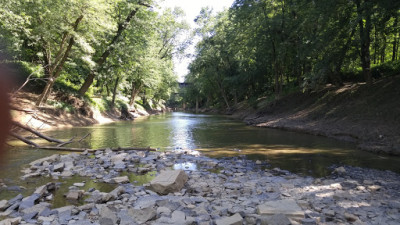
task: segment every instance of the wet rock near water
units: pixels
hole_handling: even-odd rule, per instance
[[[213,159],[198,155],[191,151],[169,152],[140,152],[136,151],[114,152],[109,150],[102,152],[62,155],[56,155],[32,162],[25,171],[24,179],[35,176],[49,176],[56,178],[75,176],[89,177],[95,181],[115,184],[115,189],[110,192],[104,192],[94,189],[84,190],[85,183],[74,183],[64,197],[71,201],[71,205],[54,209],[48,201],[57,185],[51,183],[37,188],[32,195],[25,197],[19,195],[12,199],[0,201],[0,217],[4,219],[0,224],[119,224],[216,224],[221,225],[248,224],[396,224],[400,219],[400,175],[391,172],[349,167],[335,168],[331,176],[321,178],[303,177],[277,168],[265,170],[265,163],[251,161],[242,157]],[[127,174],[145,174],[151,172],[156,173],[155,180],[142,186],[134,183]],[[171,171],[175,164],[182,170]],[[196,165],[194,170],[190,165]]]

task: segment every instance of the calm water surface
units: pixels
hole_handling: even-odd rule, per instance
[[[68,146],[73,147],[103,148],[108,147],[151,147],[163,150],[186,149],[195,149],[200,151],[204,154],[213,157],[219,157],[245,155],[250,159],[267,161],[272,168],[277,167],[305,175],[322,176],[330,173],[329,167],[333,165],[348,165],[400,172],[400,157],[394,157],[380,156],[366,152],[357,150],[354,145],[326,138],[292,132],[247,126],[243,123],[223,116],[190,114],[176,112],[167,114],[138,119],[134,121],[113,123],[104,125],[70,128],[50,131],[46,134],[60,139],[67,140],[75,136],[79,138],[89,133],[92,134],[81,143]],[[11,150],[12,152],[7,159],[8,163],[1,170],[0,177],[16,184],[21,185],[14,179],[21,176],[20,169],[30,161],[57,153],[53,151],[36,150],[25,147],[18,147]]]

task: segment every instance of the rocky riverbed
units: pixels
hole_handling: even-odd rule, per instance
[[[24,176],[20,179],[30,179],[34,177],[49,176],[55,181],[39,187],[29,196],[17,195],[14,199],[0,201],[0,224],[104,224],[215,224],[219,225],[240,224],[400,224],[400,176],[394,172],[348,167],[333,168],[332,175],[322,178],[303,177],[277,168],[270,168],[264,162],[247,160],[243,157],[216,159],[204,157],[193,151],[163,152],[144,152],[136,151],[114,152],[108,150],[94,153],[85,152],[81,154],[55,155],[32,162],[24,171]],[[92,189],[84,190],[85,183],[76,183],[70,187],[68,192],[64,194],[70,205],[54,209],[51,203],[54,193],[59,187],[59,181],[72,176],[89,177],[95,181],[115,184],[115,189],[110,192]],[[155,180],[178,179],[167,185],[173,185],[162,191],[156,188],[155,181],[141,186],[125,174],[158,174],[172,169],[181,169],[174,178],[166,172]]]

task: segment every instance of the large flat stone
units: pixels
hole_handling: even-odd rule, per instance
[[[167,194],[172,192],[176,192],[182,189],[182,188],[187,181],[188,179],[188,175],[182,170],[168,170],[164,171],[161,171],[161,172],[155,179],[151,181],[150,186],[151,189],[156,192],[160,194]]]
[[[113,180],[114,182],[119,184],[124,183],[129,183],[129,179],[128,176],[124,176],[120,177],[117,177],[113,178]]]
[[[285,215],[290,218],[295,219],[299,219],[304,218],[304,213],[300,207],[296,202],[295,200],[289,199],[284,199],[286,200],[269,201],[262,204],[257,207],[257,213],[260,215],[272,215],[281,214]]]
[[[243,220],[243,219],[239,213],[237,213],[232,216],[228,217],[225,217],[218,219],[215,221],[216,225],[241,225]]]

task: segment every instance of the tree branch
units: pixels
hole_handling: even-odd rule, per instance
[[[58,143],[60,144],[65,142],[63,141],[46,136],[37,131],[36,131],[29,127],[23,125],[15,121],[12,121],[12,124],[15,126],[19,127],[36,135],[39,137],[44,139],[50,142],[53,142]],[[23,141],[26,143],[28,142]],[[20,140],[22,140],[21,138]]]

